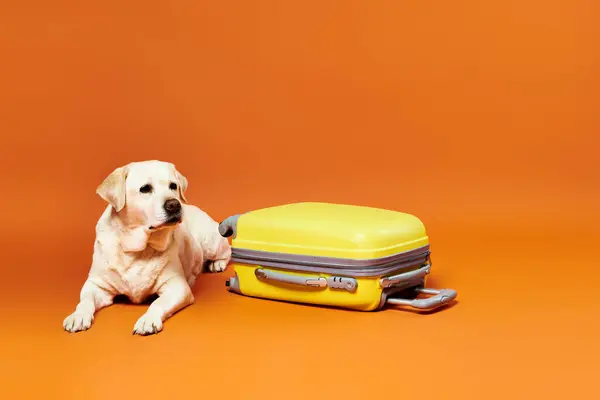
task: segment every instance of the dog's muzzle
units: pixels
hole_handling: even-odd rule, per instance
[[[150,226],[149,229],[153,230],[158,228],[164,226],[172,225],[180,223],[182,220],[182,207],[180,202],[176,199],[168,199],[163,206],[166,214],[166,218],[165,222],[158,226]]]
[[[181,213],[181,203],[176,199],[167,199],[164,204],[163,207],[168,217]]]

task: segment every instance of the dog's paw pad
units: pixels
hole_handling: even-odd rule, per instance
[[[217,260],[210,263],[208,266],[209,271],[214,273],[226,271],[225,270],[227,267],[228,263],[225,261],[221,260]]]
[[[93,320],[93,315],[80,313],[73,313],[66,318],[63,322],[63,326],[64,330],[68,331],[73,333],[86,330],[90,328],[92,324]]]
[[[143,336],[155,334],[159,332],[163,329],[163,324],[161,318],[158,316],[146,313],[141,317],[139,319],[136,323],[133,330],[133,334]]]

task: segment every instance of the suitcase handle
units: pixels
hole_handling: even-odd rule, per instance
[[[393,286],[399,283],[420,279],[426,276],[430,272],[431,264],[426,264],[419,269],[395,275],[389,276],[384,277],[380,279],[380,283],[381,287],[386,288]]]
[[[432,310],[446,305],[457,297],[457,292],[452,289],[439,289],[420,288],[415,290],[422,294],[434,295],[432,297],[421,299],[412,299],[388,298],[385,302],[394,305],[403,305],[412,307],[417,309],[428,310]]]
[[[273,281],[290,284],[304,286],[320,288],[326,288],[344,290],[351,292],[356,291],[358,284],[356,279],[350,277],[332,276],[328,278],[309,276],[291,275],[275,271],[259,268],[255,270],[255,274],[258,279],[264,281]]]
[[[274,281],[296,285],[312,287],[323,288],[327,287],[327,279],[320,277],[310,277],[286,274],[260,268],[255,270],[255,274],[258,279],[263,280],[270,281]]]

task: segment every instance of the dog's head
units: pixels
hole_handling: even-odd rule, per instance
[[[187,203],[184,193],[187,188],[187,179],[170,163],[152,160],[152,161],[135,162],[114,170],[97,188],[97,194],[111,205],[127,225],[144,226],[151,230],[156,230],[175,226],[181,222],[183,214],[182,202]]]

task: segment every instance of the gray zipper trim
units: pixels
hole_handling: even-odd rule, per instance
[[[413,267],[419,267],[429,262],[429,245],[403,253],[377,259],[360,260],[288,254],[242,249],[232,249],[232,261],[235,262],[300,272],[307,272],[333,274],[354,277],[362,277],[379,276]]]
[[[430,245],[426,245],[416,249],[381,258],[360,260],[340,258],[317,256],[300,255],[272,252],[234,248],[233,247],[232,252],[233,257],[255,260],[281,262],[287,262],[299,265],[321,266],[335,268],[335,267],[346,268],[375,267],[382,267],[391,264],[395,264],[429,254]]]

